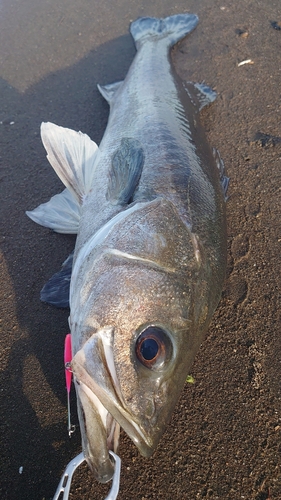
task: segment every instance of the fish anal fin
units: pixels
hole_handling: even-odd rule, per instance
[[[47,158],[59,177],[67,188],[69,189],[81,205],[84,197],[83,196],[88,193],[91,188],[95,161],[98,150],[98,146],[85,134],[47,122],[41,124],[41,135],[42,141],[47,152]]]
[[[144,151],[139,141],[131,138],[123,138],[119,147],[112,159],[112,168],[110,172],[109,187],[108,185],[107,198],[114,206],[118,204],[123,205],[127,204],[132,197],[137,187],[141,175],[144,162]]]
[[[114,97],[114,96],[123,83],[123,81],[119,81],[111,84],[103,85],[99,85],[98,83],[97,87],[100,93],[108,103],[110,105]]]

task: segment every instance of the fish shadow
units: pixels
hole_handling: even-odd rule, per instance
[[[99,144],[105,129],[109,111],[108,106],[97,90],[96,83],[107,84],[124,78],[135,54],[133,42],[129,35],[124,35],[97,48],[73,66],[49,75],[24,93],[19,93],[4,80],[0,80],[0,166],[2,261],[6,267],[5,281],[2,285],[3,305],[6,297],[12,294],[3,310],[2,317],[3,330],[1,341],[4,346],[1,376],[1,404],[2,439],[0,455],[1,466],[0,495],[2,499],[24,499],[53,498],[62,471],[69,461],[82,450],[78,430],[69,441],[67,433],[67,415],[63,360],[64,338],[68,331],[68,310],[56,309],[39,301],[40,290],[51,275],[59,270],[62,263],[75,246],[75,236],[60,235],[34,224],[25,214],[25,210],[31,210],[62,190],[63,186],[48,163],[39,133],[41,121],[48,121],[86,133]],[[73,422],[78,424],[74,393],[72,399]],[[53,406],[59,408],[52,414]]]

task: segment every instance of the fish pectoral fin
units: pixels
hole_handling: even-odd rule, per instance
[[[198,83],[188,82],[183,84],[192,102],[200,111],[206,106],[213,102],[216,99],[217,95],[215,91],[204,83]]]
[[[41,135],[42,141],[47,152],[47,158],[59,177],[67,188],[69,189],[80,204],[82,205],[83,197],[91,190],[94,171],[94,166],[98,150],[98,146],[85,134],[47,122],[41,124]]]
[[[221,184],[225,200],[226,202],[228,198],[227,195],[227,191],[229,183],[229,179],[230,178],[225,175],[225,168],[224,163],[220,155],[219,151],[215,148],[213,148],[213,155],[215,159],[217,167],[219,171]]]
[[[108,201],[115,205],[123,205],[128,204],[136,189],[141,175],[144,162],[144,151],[139,141],[131,138],[122,138],[120,146],[114,154],[112,160],[112,167],[110,172],[110,176],[107,194]]]
[[[72,272],[73,256],[74,252],[72,252],[63,264],[61,270],[53,275],[43,287],[40,293],[40,300],[55,306],[59,308],[65,308],[69,307],[69,294],[71,274]]]
[[[104,85],[102,86],[98,84],[97,87],[100,93],[108,103],[110,105],[112,101],[114,96],[118,89],[122,86],[123,82],[124,81],[121,81],[110,84]]]
[[[77,234],[78,230],[81,213],[81,208],[77,200],[67,188],[62,192],[54,196],[47,202],[40,205],[35,209],[31,211],[26,211],[26,213],[30,219],[43,226],[54,230],[55,232],[69,234]]]

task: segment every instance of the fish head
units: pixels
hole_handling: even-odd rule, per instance
[[[70,319],[73,342],[73,352],[72,369],[75,377],[80,423],[84,453],[97,479],[104,482],[111,478],[114,469],[107,450],[117,451],[119,435],[119,425],[129,435],[143,456],[148,457],[153,453],[170,419],[183,387],[192,362],[202,339],[202,334],[208,315],[198,282],[200,267],[196,254],[197,248],[189,231],[169,202],[157,200],[147,204],[140,204],[139,209],[123,217],[111,231],[103,243],[90,254],[82,265],[76,279],[77,288],[73,285],[73,308]]]

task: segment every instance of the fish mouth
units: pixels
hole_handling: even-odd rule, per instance
[[[93,474],[98,481],[102,483],[106,483],[112,479],[114,472],[114,465],[109,454],[109,450],[116,452],[118,447],[119,442],[120,426],[112,417],[103,406],[93,392],[83,383],[75,380],[77,399],[78,414],[79,418],[83,452],[87,462]]]
[[[148,457],[153,453],[155,446],[154,442],[142,429],[125,407],[115,369],[113,357],[113,328],[109,327],[101,330],[93,335],[74,356],[71,363],[71,368],[73,372],[77,396],[79,421],[81,430],[83,451],[89,466],[97,480],[104,483],[112,479],[114,472],[114,465],[109,454],[109,450],[117,452],[119,442],[120,426],[128,434],[143,456]]]

